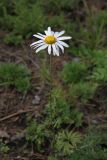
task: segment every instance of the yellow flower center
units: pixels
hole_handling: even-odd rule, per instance
[[[48,44],[52,44],[56,42],[56,38],[53,36],[47,36],[44,41]]]

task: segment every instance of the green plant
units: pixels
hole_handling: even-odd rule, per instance
[[[84,63],[78,62],[74,62],[76,61],[72,62],[71,62],[65,65],[61,73],[61,76],[64,82],[69,83],[75,83],[80,81],[84,79],[87,74],[87,67]]]
[[[74,84],[71,84],[69,90],[69,96],[73,99],[78,100],[76,99],[81,99],[82,102],[87,102],[87,100],[91,100],[89,99],[93,98],[94,95],[98,85],[97,83],[87,82],[83,82],[85,81]]]
[[[41,31],[39,30],[43,29],[44,21],[43,11],[42,10],[38,4],[39,3],[35,3],[29,6],[29,2],[27,6],[26,4],[26,2],[22,1],[18,0],[20,1],[15,1],[14,4],[14,8],[15,14],[18,16],[15,16],[14,23],[14,32],[20,34],[24,36],[28,36],[37,31]],[[29,15],[28,13],[29,11]]]
[[[49,125],[49,123],[52,127],[57,128],[59,128],[63,126],[64,125],[69,125],[73,124],[77,127],[79,127],[82,123],[82,116],[81,112],[80,112],[76,109],[73,107],[71,107],[69,103],[68,104],[65,98],[64,99],[63,92],[60,90],[62,89],[53,89],[52,94],[51,102],[49,102],[49,103],[46,107],[44,112],[46,117],[45,119],[45,123]]]
[[[46,136],[45,138],[45,126],[36,122],[35,120],[34,120],[30,122],[27,128],[26,138],[27,140],[28,141],[35,144],[39,151],[40,149],[41,151],[41,146],[43,146]]]
[[[67,156],[72,154],[77,147],[77,145],[81,142],[81,138],[80,134],[76,132],[68,131],[67,130],[65,131],[63,130],[59,132],[58,133],[55,138],[55,142],[54,146],[56,150],[56,152],[58,152],[60,156],[64,155],[68,155]]]
[[[23,41],[24,43],[22,35],[16,35],[13,33],[11,33],[5,36],[7,37],[4,38],[4,42],[7,44],[11,44],[18,45],[21,43],[22,45]]]
[[[42,30],[44,25],[45,19],[45,17],[43,13],[43,9],[41,7],[38,3],[38,2],[31,3],[30,4],[28,0],[20,0],[18,1],[14,0],[16,1],[11,1],[11,4],[8,9],[8,5],[5,4],[7,3],[2,3],[1,1],[1,6],[2,6],[0,9],[1,9],[2,17],[0,17],[0,23],[2,28],[11,32],[5,36],[5,38],[4,42],[8,43],[9,44],[13,44],[17,45],[23,43],[23,39],[30,37],[31,35],[37,31],[41,31],[41,28]]]
[[[84,24],[80,23],[79,26],[79,32],[76,33],[78,43],[79,42],[80,42],[79,45],[80,46],[84,44],[87,48],[96,49],[101,48],[104,44],[106,40],[106,38],[104,34],[105,34],[106,30],[106,26],[107,22],[106,23],[107,12],[103,11],[99,11],[98,13],[91,12],[87,13],[86,21],[86,25],[84,28]]]
[[[0,153],[7,153],[9,151],[9,147],[7,145],[7,143],[6,145],[3,141],[2,143],[2,140],[0,140]]]
[[[102,84],[106,82],[107,80],[107,51],[103,49],[101,50],[97,50],[93,51],[93,57],[91,54],[91,60],[94,66],[92,72],[91,77],[90,75],[90,79],[94,80],[95,81],[100,84]]]
[[[92,75],[92,79],[98,82],[104,82],[102,83],[107,82],[107,65],[104,69],[104,67],[100,68],[102,67],[96,67],[94,70],[93,74]]]
[[[101,129],[96,129],[95,125],[89,132],[88,130],[88,134],[85,137],[83,141],[80,142],[83,142],[79,145],[77,150],[72,154],[71,155],[69,159],[71,160],[75,159],[76,160],[106,160],[107,158],[107,136],[105,131],[104,131],[100,128]]]
[[[101,49],[99,50],[90,50],[88,56],[88,57],[93,65],[95,66],[93,67],[105,67],[107,64],[107,51],[105,49]]]
[[[11,86],[15,86],[16,87],[18,91],[22,92],[27,91],[29,90],[31,86],[30,81],[31,77],[30,76],[30,71],[27,69],[28,68],[22,65],[18,65],[13,63],[8,63],[6,64],[1,64],[0,67],[0,86],[6,86],[4,87],[9,86],[7,87]]]
[[[51,12],[55,14],[59,14],[61,11],[66,10],[71,10],[77,8],[80,1],[81,0],[74,1],[76,0],[68,1],[70,0],[65,0],[59,1],[61,0],[54,0],[56,1],[52,0],[47,0],[49,1],[42,0],[42,3],[40,4],[43,4],[46,11],[47,12]]]
[[[82,126],[83,118],[83,113],[78,110],[80,109],[76,108],[73,107],[71,111],[71,115],[72,121],[71,119],[72,124],[74,124],[76,128],[77,126],[77,128],[81,126]]]

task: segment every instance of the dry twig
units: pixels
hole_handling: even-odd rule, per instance
[[[0,119],[0,122],[4,121],[19,115],[25,113],[30,112],[34,112],[36,110],[34,109],[29,109],[25,110],[21,110],[17,112],[10,115],[4,117]]]

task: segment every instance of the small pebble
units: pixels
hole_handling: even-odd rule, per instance
[[[36,105],[40,104],[40,99],[41,101],[40,96],[36,95],[32,101],[33,106],[34,105]]]

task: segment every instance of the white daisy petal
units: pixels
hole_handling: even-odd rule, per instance
[[[51,45],[49,45],[48,48],[48,53],[51,54]]]
[[[39,43],[43,42],[43,40],[38,40],[40,41],[37,41],[31,44],[30,47],[32,47]]]
[[[55,32],[51,31],[51,35],[54,35],[54,33]]]
[[[36,34],[33,35],[33,36],[40,39],[44,39],[44,37]]]
[[[55,44],[52,44],[53,51],[56,51]]]
[[[48,32],[51,36],[51,27],[48,27]]]
[[[36,33],[39,35],[45,38],[47,36],[42,34],[40,34],[42,33]]]
[[[62,51],[64,54],[64,49],[63,45],[59,44],[61,43],[56,42],[56,44]]]
[[[44,42],[36,45],[35,45],[33,49],[35,49],[45,44]]]
[[[48,44],[45,44],[41,46],[36,50],[36,53],[42,50],[47,48],[48,46]]]
[[[48,30],[44,31],[47,37],[48,35],[49,37],[49,32],[47,31]]]
[[[59,32],[57,36],[56,34],[56,37],[59,37],[65,33],[64,29],[63,31]]]
[[[62,41],[58,41],[58,44],[59,42],[62,46],[66,47],[68,47],[70,46],[66,43]]]
[[[56,39],[61,40],[67,40],[73,38],[71,37],[65,36],[63,37],[59,37]]]
[[[59,48],[57,44],[55,43],[56,48],[59,53]]]
[[[55,44],[52,44],[53,51],[53,55],[57,54],[56,53],[56,51]]]
[[[59,56],[59,53],[57,49],[56,48],[55,44],[52,44],[53,50],[53,54]]]
[[[56,52],[56,55],[59,56],[59,52]]]
[[[54,35],[56,38],[58,36],[59,32],[55,32]]]
[[[47,36],[50,36],[54,34],[54,32],[50,30],[52,29],[49,27],[47,28],[49,29],[44,31]]]

